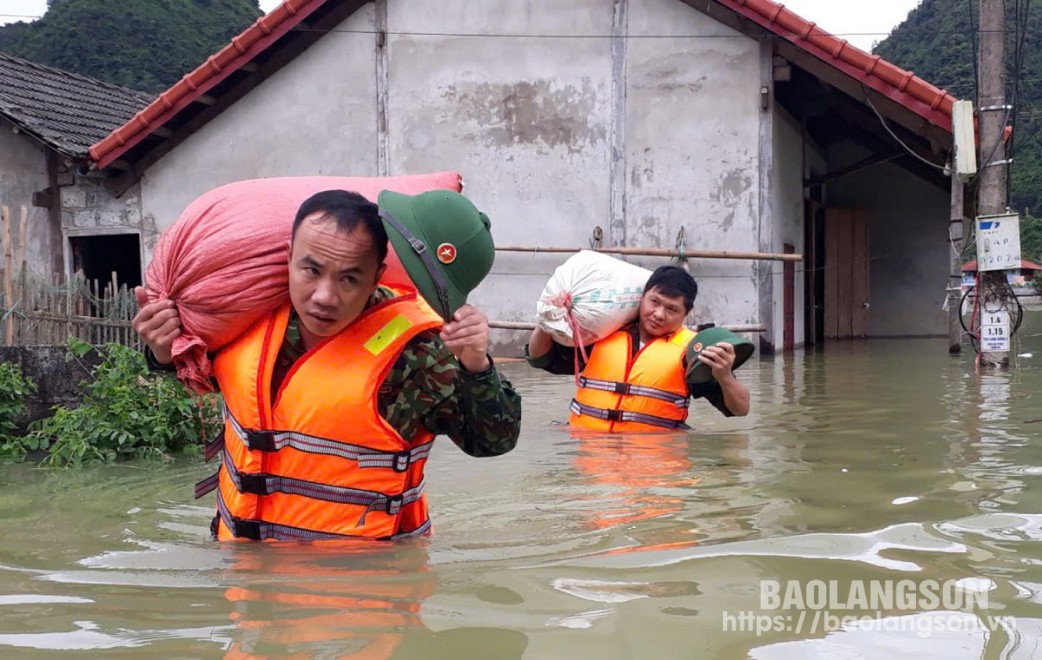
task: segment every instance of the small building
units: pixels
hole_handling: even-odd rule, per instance
[[[1020,270],[1010,270],[1006,271],[1007,281],[1011,286],[1018,287],[1031,286],[1034,282],[1035,277],[1037,272],[1042,271],[1042,266],[1028,260],[1022,259]],[[962,286],[964,291],[969,288],[976,287],[977,269],[977,260],[973,259],[963,264],[961,268],[962,272]]]
[[[880,58],[864,52],[770,0],[481,0],[449,0],[435,4],[403,0],[287,0],[90,148],[90,175],[114,197],[128,228],[139,232],[146,262],[155,239],[197,195],[228,181],[275,176],[328,174],[369,177],[454,169],[465,174],[466,192],[492,219],[494,236],[500,245],[586,247],[598,235],[606,246],[674,248],[739,252],[801,254],[799,263],[757,259],[687,259],[701,286],[692,321],[761,326],[760,348],[765,353],[849,337],[944,335],[948,324],[942,306],[948,280],[949,163],[952,155],[951,95]],[[537,297],[562,255],[499,253],[493,273],[472,298],[494,321],[531,321]],[[525,334],[502,330],[492,340],[500,353],[518,352]],[[101,214],[83,216],[89,230],[105,230]],[[648,268],[666,262],[650,258],[632,260]]]
[[[89,277],[108,281],[110,271],[116,271],[121,281],[131,285],[141,283],[141,266],[145,257],[139,237],[150,228],[142,218],[140,201],[131,194],[120,199],[96,182],[88,149],[127,121],[152,100],[150,95],[41,65],[0,53],[0,171],[0,204],[9,208],[11,241],[22,248],[29,272],[50,282],[80,269]],[[21,208],[26,210],[25,235],[21,237]],[[18,263],[11,272],[21,272]]]

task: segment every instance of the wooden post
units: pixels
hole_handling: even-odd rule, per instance
[[[26,235],[27,226],[28,210],[24,205],[21,208],[16,259],[16,264],[20,272],[25,269]]]
[[[66,335],[65,340],[73,336],[72,318],[73,310],[73,299],[72,288],[74,277],[70,276],[66,276],[65,297],[65,315],[66,319],[65,332]]]
[[[118,277],[116,271],[111,271],[111,297],[109,307],[109,311],[107,320],[115,322],[118,318]],[[108,341],[115,342],[119,341],[117,334],[117,327],[113,325],[108,327]]]
[[[20,270],[19,277],[19,291],[18,295],[23,316],[23,321],[17,324],[17,328],[18,344],[25,345],[32,343],[39,343],[30,341],[28,336],[30,327],[30,323],[29,315],[32,310],[26,269],[23,266]]]
[[[10,346],[13,342],[13,317],[12,313],[13,301],[13,288],[12,283],[14,258],[12,252],[9,208],[5,204],[0,212],[2,212],[3,234],[2,234],[4,257],[4,283],[5,305],[7,318],[5,325],[5,344]]]
[[[962,329],[961,324],[961,273],[964,230],[964,184],[961,178],[953,171],[951,185],[951,205],[949,225],[950,255],[950,271],[947,289],[948,323],[948,353],[957,355],[961,350]]]

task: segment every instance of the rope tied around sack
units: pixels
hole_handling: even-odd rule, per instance
[[[588,358],[582,337],[582,329],[573,312],[572,303],[572,296],[570,292],[564,293],[560,302],[560,306],[565,309],[565,319],[571,332],[574,346],[574,375],[576,386],[579,387],[580,361],[580,353],[583,365],[588,362]]]

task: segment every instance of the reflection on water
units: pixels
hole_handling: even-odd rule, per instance
[[[504,368],[524,397],[524,428],[518,450],[498,459],[470,459],[448,442],[438,442],[428,470],[435,534],[429,539],[405,543],[213,544],[207,539],[212,503],[194,503],[190,486],[209,469],[196,463],[138,464],[74,471],[39,471],[20,466],[3,468],[0,515],[8,531],[0,548],[0,653],[7,658],[89,653],[105,657],[498,658],[1021,658],[1042,657],[1042,448],[1038,443],[1042,358],[1042,320],[1032,314],[1021,333],[1021,351],[1034,353],[1008,371],[974,374],[969,356],[949,358],[943,339],[840,343],[823,352],[752,362],[739,373],[753,394],[754,411],[747,419],[725,419],[703,401],[692,406],[692,433],[630,436],[575,434],[553,422],[565,419],[574,383],[512,364]],[[988,612],[887,609],[874,621],[810,629],[725,630],[728,615],[780,613],[761,609],[760,580],[870,582],[876,580],[949,580],[987,593]],[[1004,617],[992,630],[980,630],[986,616]]]

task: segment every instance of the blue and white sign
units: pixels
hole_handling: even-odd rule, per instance
[[[978,271],[1020,270],[1021,264],[1021,250],[1019,228],[1019,214],[1006,214],[1002,215],[980,216],[976,218],[976,238]]]

